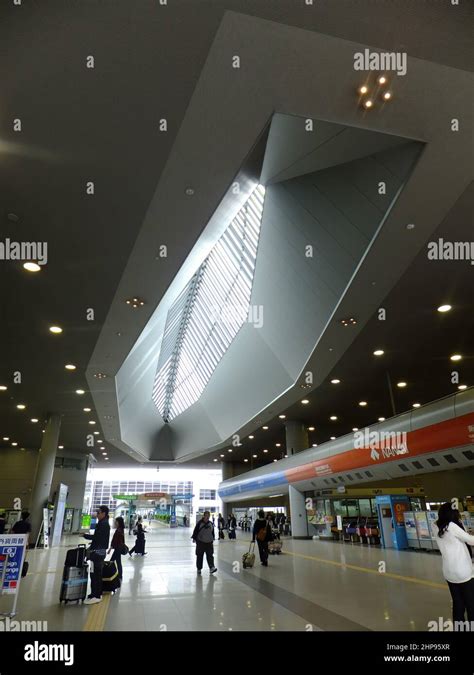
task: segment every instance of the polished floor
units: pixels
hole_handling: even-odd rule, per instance
[[[283,555],[270,557],[268,569],[257,563],[253,569],[242,570],[241,557],[248,547],[250,534],[238,531],[236,541],[215,542],[217,574],[210,577],[206,563],[201,577],[196,575],[194,547],[190,539],[191,528],[172,530],[155,523],[147,536],[147,557],[123,557],[124,575],[122,589],[96,606],[59,605],[59,592],[66,549],[84,541],[78,536],[65,537],[60,548],[28,552],[30,571],[21,584],[16,620],[48,621],[48,630],[108,631],[121,630],[146,631],[206,630],[217,631],[324,631],[329,630],[352,631],[427,631],[429,621],[451,618],[450,594],[441,574],[441,559],[438,553],[387,550],[355,544],[283,539]],[[0,600],[0,611],[6,611],[12,598],[4,595]],[[127,543],[132,545],[133,537],[127,537]]]

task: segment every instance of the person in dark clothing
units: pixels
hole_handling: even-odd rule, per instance
[[[131,556],[135,553],[143,556],[146,555],[145,550],[145,541],[146,543],[145,534],[146,530],[143,528],[142,519],[141,515],[138,519],[134,533],[136,533],[136,539],[134,547],[129,551],[129,555]]]
[[[219,540],[224,539],[224,535],[225,521],[222,515],[219,512],[218,519],[218,536]]]
[[[6,522],[5,515],[4,513],[0,513],[0,534],[4,534],[5,530]]]
[[[16,522],[11,529],[11,532],[15,534],[25,534],[29,535],[31,531],[31,525],[28,519],[30,515],[26,510],[21,513],[21,519]],[[28,538],[26,541],[26,545],[28,548]]]
[[[196,563],[198,576],[200,575],[203,567],[203,557],[205,552],[210,574],[214,574],[217,570],[214,564],[213,549],[213,543],[215,538],[214,531],[214,526],[210,519],[210,511],[205,511],[202,518],[197,524],[192,534],[192,539],[196,544]]]
[[[228,521],[228,527],[229,539],[236,539],[236,532],[237,522],[235,517],[233,513],[232,512],[229,516]]]
[[[91,593],[83,604],[94,604],[100,602],[102,598],[102,575],[103,565],[109,545],[110,532],[109,517],[109,510],[107,506],[100,506],[97,512],[97,523],[93,535],[85,534],[83,535],[85,539],[92,540],[88,550],[88,558],[91,564]]]
[[[187,518],[186,513],[183,517],[183,526],[186,527],[187,525]]]
[[[108,553],[113,549],[113,554],[111,560],[116,562],[119,578],[122,581],[123,574],[121,558],[123,549],[125,545],[124,530],[125,525],[123,517],[117,517],[115,520],[115,530]]]
[[[273,537],[270,525],[263,510],[258,511],[258,517],[255,521],[253,528],[253,536],[252,540],[253,542],[257,541],[261,564],[264,566],[268,566],[268,542],[273,540]]]

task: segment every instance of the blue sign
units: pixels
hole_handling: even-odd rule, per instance
[[[27,540],[27,535],[18,535],[11,534],[7,535],[0,535],[0,579],[3,579],[3,593],[16,593],[21,579],[21,574]]]

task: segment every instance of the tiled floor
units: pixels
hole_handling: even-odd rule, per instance
[[[252,570],[243,570],[240,563],[242,554],[248,548],[249,534],[240,532],[236,541],[215,542],[217,574],[211,577],[205,566],[201,577],[196,575],[194,548],[190,540],[191,529],[170,530],[157,524],[147,536],[147,557],[123,558],[124,576],[122,588],[110,599],[104,621],[99,621],[101,630],[156,630],[277,631],[300,630],[427,630],[428,621],[451,617],[450,596],[441,574],[441,558],[435,553],[384,550],[353,544],[283,539],[283,555],[270,557],[268,569],[257,563]],[[16,619],[47,621],[49,630],[82,630],[95,608],[76,604],[60,605],[58,599],[66,548],[82,541],[79,537],[66,537],[59,549],[29,552],[30,572],[22,582]],[[4,597],[0,599],[0,608],[4,611],[12,599]],[[385,564],[385,574],[379,571],[381,562]]]

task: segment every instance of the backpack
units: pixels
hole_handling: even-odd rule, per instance
[[[266,538],[267,534],[267,530],[268,524],[267,524],[259,530],[257,534],[257,539],[262,542],[264,542]]]

